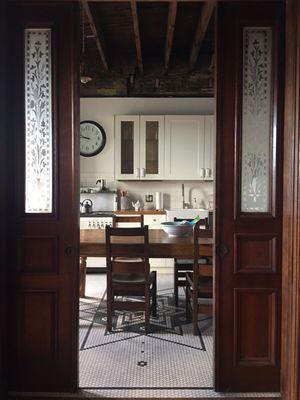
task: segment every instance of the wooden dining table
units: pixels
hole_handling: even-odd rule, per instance
[[[149,258],[193,258],[194,247],[193,236],[185,237],[171,237],[162,230],[160,229],[149,229]],[[82,229],[80,232],[80,297],[85,297],[86,263],[87,257],[105,257],[106,253],[105,230],[101,229]],[[213,256],[213,246],[214,242],[213,238],[208,236],[199,239],[199,246],[200,254],[207,256]],[[122,240],[122,244],[129,244],[132,242],[132,238],[123,237],[118,240]],[[136,243],[136,238],[134,240]]]

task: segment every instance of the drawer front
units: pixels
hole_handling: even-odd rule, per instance
[[[152,215],[144,215],[144,224],[149,226],[149,229],[160,228],[160,226],[161,222],[165,222],[166,220],[166,215],[154,214]]]

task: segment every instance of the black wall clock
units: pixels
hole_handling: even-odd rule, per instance
[[[94,156],[98,154],[102,151],[105,146],[106,142],[106,134],[102,126],[96,122],[89,120],[84,121],[80,122],[80,155],[85,157],[89,157]]]

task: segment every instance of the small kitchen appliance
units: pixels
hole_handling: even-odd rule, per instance
[[[91,199],[85,199],[81,202],[80,203],[80,212],[84,214],[89,214],[93,212],[92,205],[93,207],[93,203]]]

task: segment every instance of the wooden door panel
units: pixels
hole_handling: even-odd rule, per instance
[[[278,273],[278,269],[281,261],[278,255],[278,235],[270,234],[259,235],[251,234],[234,234],[234,252],[235,260],[234,264],[235,268],[235,273],[255,274]]]
[[[77,358],[78,282],[79,204],[78,177],[79,151],[77,135],[78,117],[78,71],[77,52],[78,4],[72,3],[24,3],[10,5],[12,45],[10,49],[12,60],[11,74],[14,78],[11,93],[11,112],[18,116],[11,124],[14,153],[11,157],[12,180],[10,197],[17,212],[16,218],[12,220],[10,234],[10,282],[12,295],[10,327],[10,389],[14,391],[75,391],[77,387]],[[39,170],[39,176],[32,175],[29,181],[30,167],[28,160],[32,153],[39,155],[34,159],[35,171]],[[32,67],[37,76],[28,79]],[[40,187],[48,189],[46,198]],[[28,143],[28,135],[37,135]],[[35,120],[32,116],[31,110],[39,117]],[[42,166],[37,162],[44,157]],[[30,40],[34,41],[34,46],[30,48]],[[41,91],[34,91],[37,86]]]
[[[276,328],[277,312],[277,289],[236,289],[234,294],[235,308],[234,322],[235,326],[235,336],[234,340],[235,354],[235,359],[236,365],[243,366],[255,366],[269,365],[274,366],[276,363],[277,350],[276,341]]]
[[[58,317],[57,312],[58,294],[58,290],[23,290],[21,294],[20,305],[20,329],[22,329],[22,333],[20,347],[20,359],[24,362],[31,362],[36,363],[36,368],[39,369],[39,360],[43,359],[46,363],[53,364],[58,355]]]
[[[217,155],[216,212],[216,335],[216,389],[222,391],[279,391],[280,385],[281,257],[282,233],[282,103],[283,73],[282,69],[283,45],[283,5],[278,2],[257,2],[245,3],[225,2],[217,6],[218,35],[217,40],[218,66],[217,79]],[[229,252],[222,252],[224,243]]]
[[[22,260],[20,265],[21,269],[21,272],[28,273],[58,273],[58,243],[59,241],[57,236],[24,236],[22,239],[21,252],[22,256]]]

